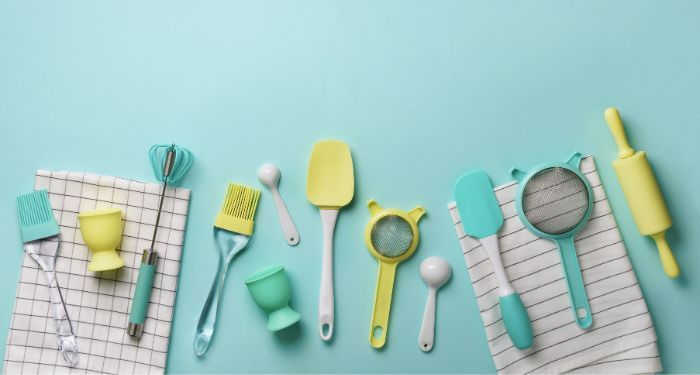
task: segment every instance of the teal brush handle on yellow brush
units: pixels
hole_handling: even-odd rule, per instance
[[[219,303],[228,267],[235,256],[246,247],[253,233],[254,217],[260,195],[260,190],[251,188],[244,185],[229,183],[227,194],[220,212],[216,218],[214,226],[214,237],[219,256],[217,266],[216,276],[200,316],[197,326],[193,345],[196,356],[203,356],[209,348],[214,331]]]
[[[483,170],[476,170],[463,175],[457,182],[454,192],[455,198],[463,226],[467,234],[478,239],[490,259],[499,288],[499,304],[504,324],[513,344],[520,350],[528,348],[533,344],[532,328],[524,304],[509,281],[502,263],[497,234],[504,221],[500,206],[494,192],[489,176]]]
[[[194,350],[197,356],[201,356],[207,353],[214,332],[219,303],[225,280],[227,271],[231,261],[236,254],[246,246],[249,240],[248,236],[243,235],[227,231],[219,228],[214,228],[214,235],[220,255],[217,267],[216,275],[209,294],[202,311],[197,325],[194,342]]]

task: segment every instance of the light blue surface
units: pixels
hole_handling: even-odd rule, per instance
[[[494,371],[465,267],[446,208],[455,180],[469,169],[485,168],[497,184],[507,181],[511,165],[526,169],[542,161],[560,160],[576,150],[596,155],[601,174],[657,327],[664,366],[670,372],[699,372],[698,342],[700,301],[700,199],[697,154],[700,118],[699,1],[537,1],[357,1],[218,1],[0,2],[0,156],[3,168],[0,195],[4,256],[0,266],[0,341],[5,342],[22,255],[14,196],[31,189],[35,169],[89,171],[154,181],[146,154],[151,143],[177,142],[191,149],[198,159],[183,184],[193,190],[168,366],[168,372],[490,372]],[[227,282],[216,338],[205,360],[198,360],[191,349],[194,328],[216,265],[216,252],[210,233],[229,180],[256,185],[256,167],[270,160],[282,169],[281,189],[300,231],[301,245],[291,249],[283,241],[270,194],[264,193],[258,211],[253,242],[234,262]],[[335,340],[328,345],[319,339],[315,327],[321,256],[321,224],[317,210],[304,198],[306,166],[313,142],[325,138],[339,138],[351,144],[358,181],[354,203],[341,212],[337,228],[335,256],[336,316]],[[634,146],[648,150],[676,223],[668,236],[684,275],[678,282],[665,278],[652,241],[638,236],[609,163],[617,153],[602,116],[608,105],[618,105]],[[387,347],[379,352],[368,346],[367,335],[377,264],[365,248],[363,232],[368,216],[364,203],[372,197],[397,208],[422,204],[429,214],[421,224],[421,244],[415,255],[398,269]],[[271,262],[285,265],[294,288],[291,306],[303,314],[299,330],[276,334],[265,331],[265,314],[252,303],[242,278]],[[416,345],[427,290],[418,274],[420,261],[431,254],[450,260],[455,275],[439,294],[435,349],[426,355]]]

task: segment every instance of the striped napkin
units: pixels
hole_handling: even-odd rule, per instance
[[[514,199],[517,185],[513,182],[497,187],[495,191],[504,216],[505,221],[499,233],[501,255],[507,275],[525,304],[533,328],[534,340],[533,346],[525,351],[515,348],[506,332],[498,305],[498,285],[488,256],[477,240],[465,234],[456,204],[451,202],[448,207],[466,263],[495,367],[499,373],[652,373],[662,371],[653,323],[596,169],[593,157],[583,158],[580,167],[592,186],[594,194],[594,207],[588,223],[578,234],[575,241],[579,260],[594,320],[592,327],[587,330],[581,330],[574,321],[559,255],[555,242],[537,237],[525,228],[517,216]]]

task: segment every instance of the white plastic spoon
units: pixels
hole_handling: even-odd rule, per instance
[[[276,206],[278,216],[286,242],[291,246],[295,246],[299,243],[300,239],[297,229],[280,194],[278,190],[278,185],[281,174],[279,169],[275,164],[266,163],[261,166],[258,171],[258,180],[272,193]]]
[[[434,342],[436,300],[437,290],[449,280],[451,276],[451,266],[446,260],[440,257],[434,256],[425,259],[421,264],[420,269],[420,273],[423,280],[429,288],[428,298],[424,312],[423,319],[419,336],[419,348],[426,353],[432,349]]]

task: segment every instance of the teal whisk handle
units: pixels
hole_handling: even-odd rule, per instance
[[[209,294],[202,311],[197,325],[194,342],[194,351],[197,356],[203,356],[207,351],[214,332],[215,325],[217,317],[217,313],[225,279],[228,264],[220,257],[218,265],[216,275]]]
[[[156,269],[156,264],[158,255],[156,251],[148,249],[143,251],[142,261],[139,270],[135,291],[132,300],[132,304],[127,328],[127,332],[130,336],[138,338],[142,335],[144,324],[146,317]]]

